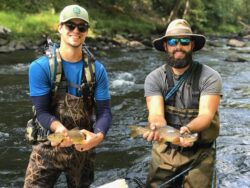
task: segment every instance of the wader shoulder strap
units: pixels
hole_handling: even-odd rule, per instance
[[[171,72],[169,72],[169,66],[166,67],[168,67],[167,70],[168,71],[167,74],[168,83],[169,88],[165,95],[165,98],[164,99],[166,103],[170,98],[172,96],[176,93],[185,80],[188,78],[191,73],[193,69],[193,66],[195,65],[191,65],[184,73],[174,85],[174,83],[173,79],[171,75],[173,73]],[[171,78],[169,77],[171,76]],[[171,84],[173,85],[170,85]]]
[[[199,106],[200,92],[199,87],[199,83],[202,70],[203,65],[198,62],[196,62],[195,65],[194,69],[192,71],[191,78],[190,76],[189,83],[192,87],[192,108],[198,108]]]
[[[92,98],[94,97],[95,81],[95,60],[92,58],[87,54],[85,55],[84,56],[84,60],[83,58],[85,65],[84,63],[83,70],[82,83],[81,87],[84,93],[89,93],[86,95]]]
[[[49,48],[50,53],[52,53],[48,56],[49,58],[50,76],[51,83],[51,87],[52,93],[54,93],[56,92],[61,81],[62,75],[62,62],[60,54],[58,49],[54,43],[52,47],[51,45]]]
[[[166,102],[173,104],[174,100],[174,95],[185,79],[186,80],[188,77],[188,84],[191,85],[192,89],[192,92],[193,102],[192,106],[197,108],[199,104],[199,99],[200,95],[199,84],[200,77],[202,70],[203,65],[198,62],[195,61],[189,71],[186,71],[186,77],[184,74],[183,76],[176,84],[175,86],[172,75],[172,72],[169,66],[166,65],[166,69],[167,73],[166,77],[168,85],[168,91],[166,92],[165,99],[165,104]]]
[[[81,90],[86,90],[83,92],[87,93],[87,97],[88,96],[94,97],[95,81],[95,58],[85,45],[83,47],[83,58],[84,64],[82,72],[82,81],[80,86],[79,86],[75,84],[69,83],[71,86]],[[53,94],[57,91],[58,87],[61,82],[63,76],[62,61],[56,42],[48,46],[48,51],[47,49],[46,53],[49,59],[50,74],[51,86],[52,94]]]

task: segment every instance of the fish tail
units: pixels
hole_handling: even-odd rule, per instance
[[[134,126],[132,125],[127,127],[130,129],[130,137],[134,138],[135,137],[142,135],[146,132],[146,129],[138,126]]]
[[[140,135],[138,133],[137,127],[133,126],[128,126],[130,130],[130,137],[134,138]]]

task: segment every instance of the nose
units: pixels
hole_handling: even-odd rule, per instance
[[[76,26],[72,32],[80,32],[77,26]]]
[[[179,41],[176,46],[176,49],[180,49],[182,46]]]

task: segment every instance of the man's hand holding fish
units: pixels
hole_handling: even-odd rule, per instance
[[[51,146],[64,147],[70,147],[72,144],[71,140],[68,135],[68,130],[62,125],[58,125],[55,131],[54,137],[53,138],[55,139],[50,140],[51,142]]]
[[[101,142],[104,137],[102,133],[100,132],[96,134],[84,129],[80,130],[80,132],[86,136],[86,137],[83,143],[81,144],[76,144],[74,145],[75,149],[81,152],[83,151],[87,151],[95,147]]]
[[[185,140],[185,135],[191,134],[192,133],[188,127],[186,126],[182,126],[180,129],[180,134],[182,135],[184,135],[180,137],[180,141],[177,145],[181,146],[182,147],[192,147],[194,143],[194,141],[197,141],[195,140]]]
[[[163,127],[167,124],[165,118],[163,116],[159,115],[151,115],[148,120],[149,122],[149,127],[150,129],[143,134],[143,138],[150,142],[151,141],[159,141],[160,139],[160,135],[156,129]]]

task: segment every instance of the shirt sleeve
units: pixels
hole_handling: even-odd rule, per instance
[[[200,81],[201,89],[201,95],[221,95],[222,97],[222,79],[219,73],[211,68],[207,66],[204,66],[204,69],[203,69]]]
[[[96,101],[97,111],[97,118],[95,127],[94,132],[96,133],[101,132],[105,135],[106,135],[111,125],[112,119],[111,109],[110,104],[110,100],[101,100],[103,101],[98,100]]]
[[[36,60],[30,64],[29,69],[29,82],[30,96],[42,96],[48,94],[50,91],[50,74],[49,70],[48,59],[46,56],[42,56],[42,57]]]
[[[162,79],[162,75],[160,74],[159,69],[156,69],[147,76],[145,80],[144,87],[144,96],[163,96],[164,89],[162,83],[163,83]]]
[[[35,107],[37,118],[37,119],[43,127],[49,130],[50,130],[50,126],[52,122],[53,121],[57,118],[50,113],[51,99],[50,94],[46,94],[48,95],[39,96],[35,96],[31,97],[32,102]]]
[[[111,98],[109,90],[109,82],[108,75],[105,68],[102,64],[97,61],[95,62],[96,76],[96,82],[95,95],[95,99],[98,100],[106,100]]]

